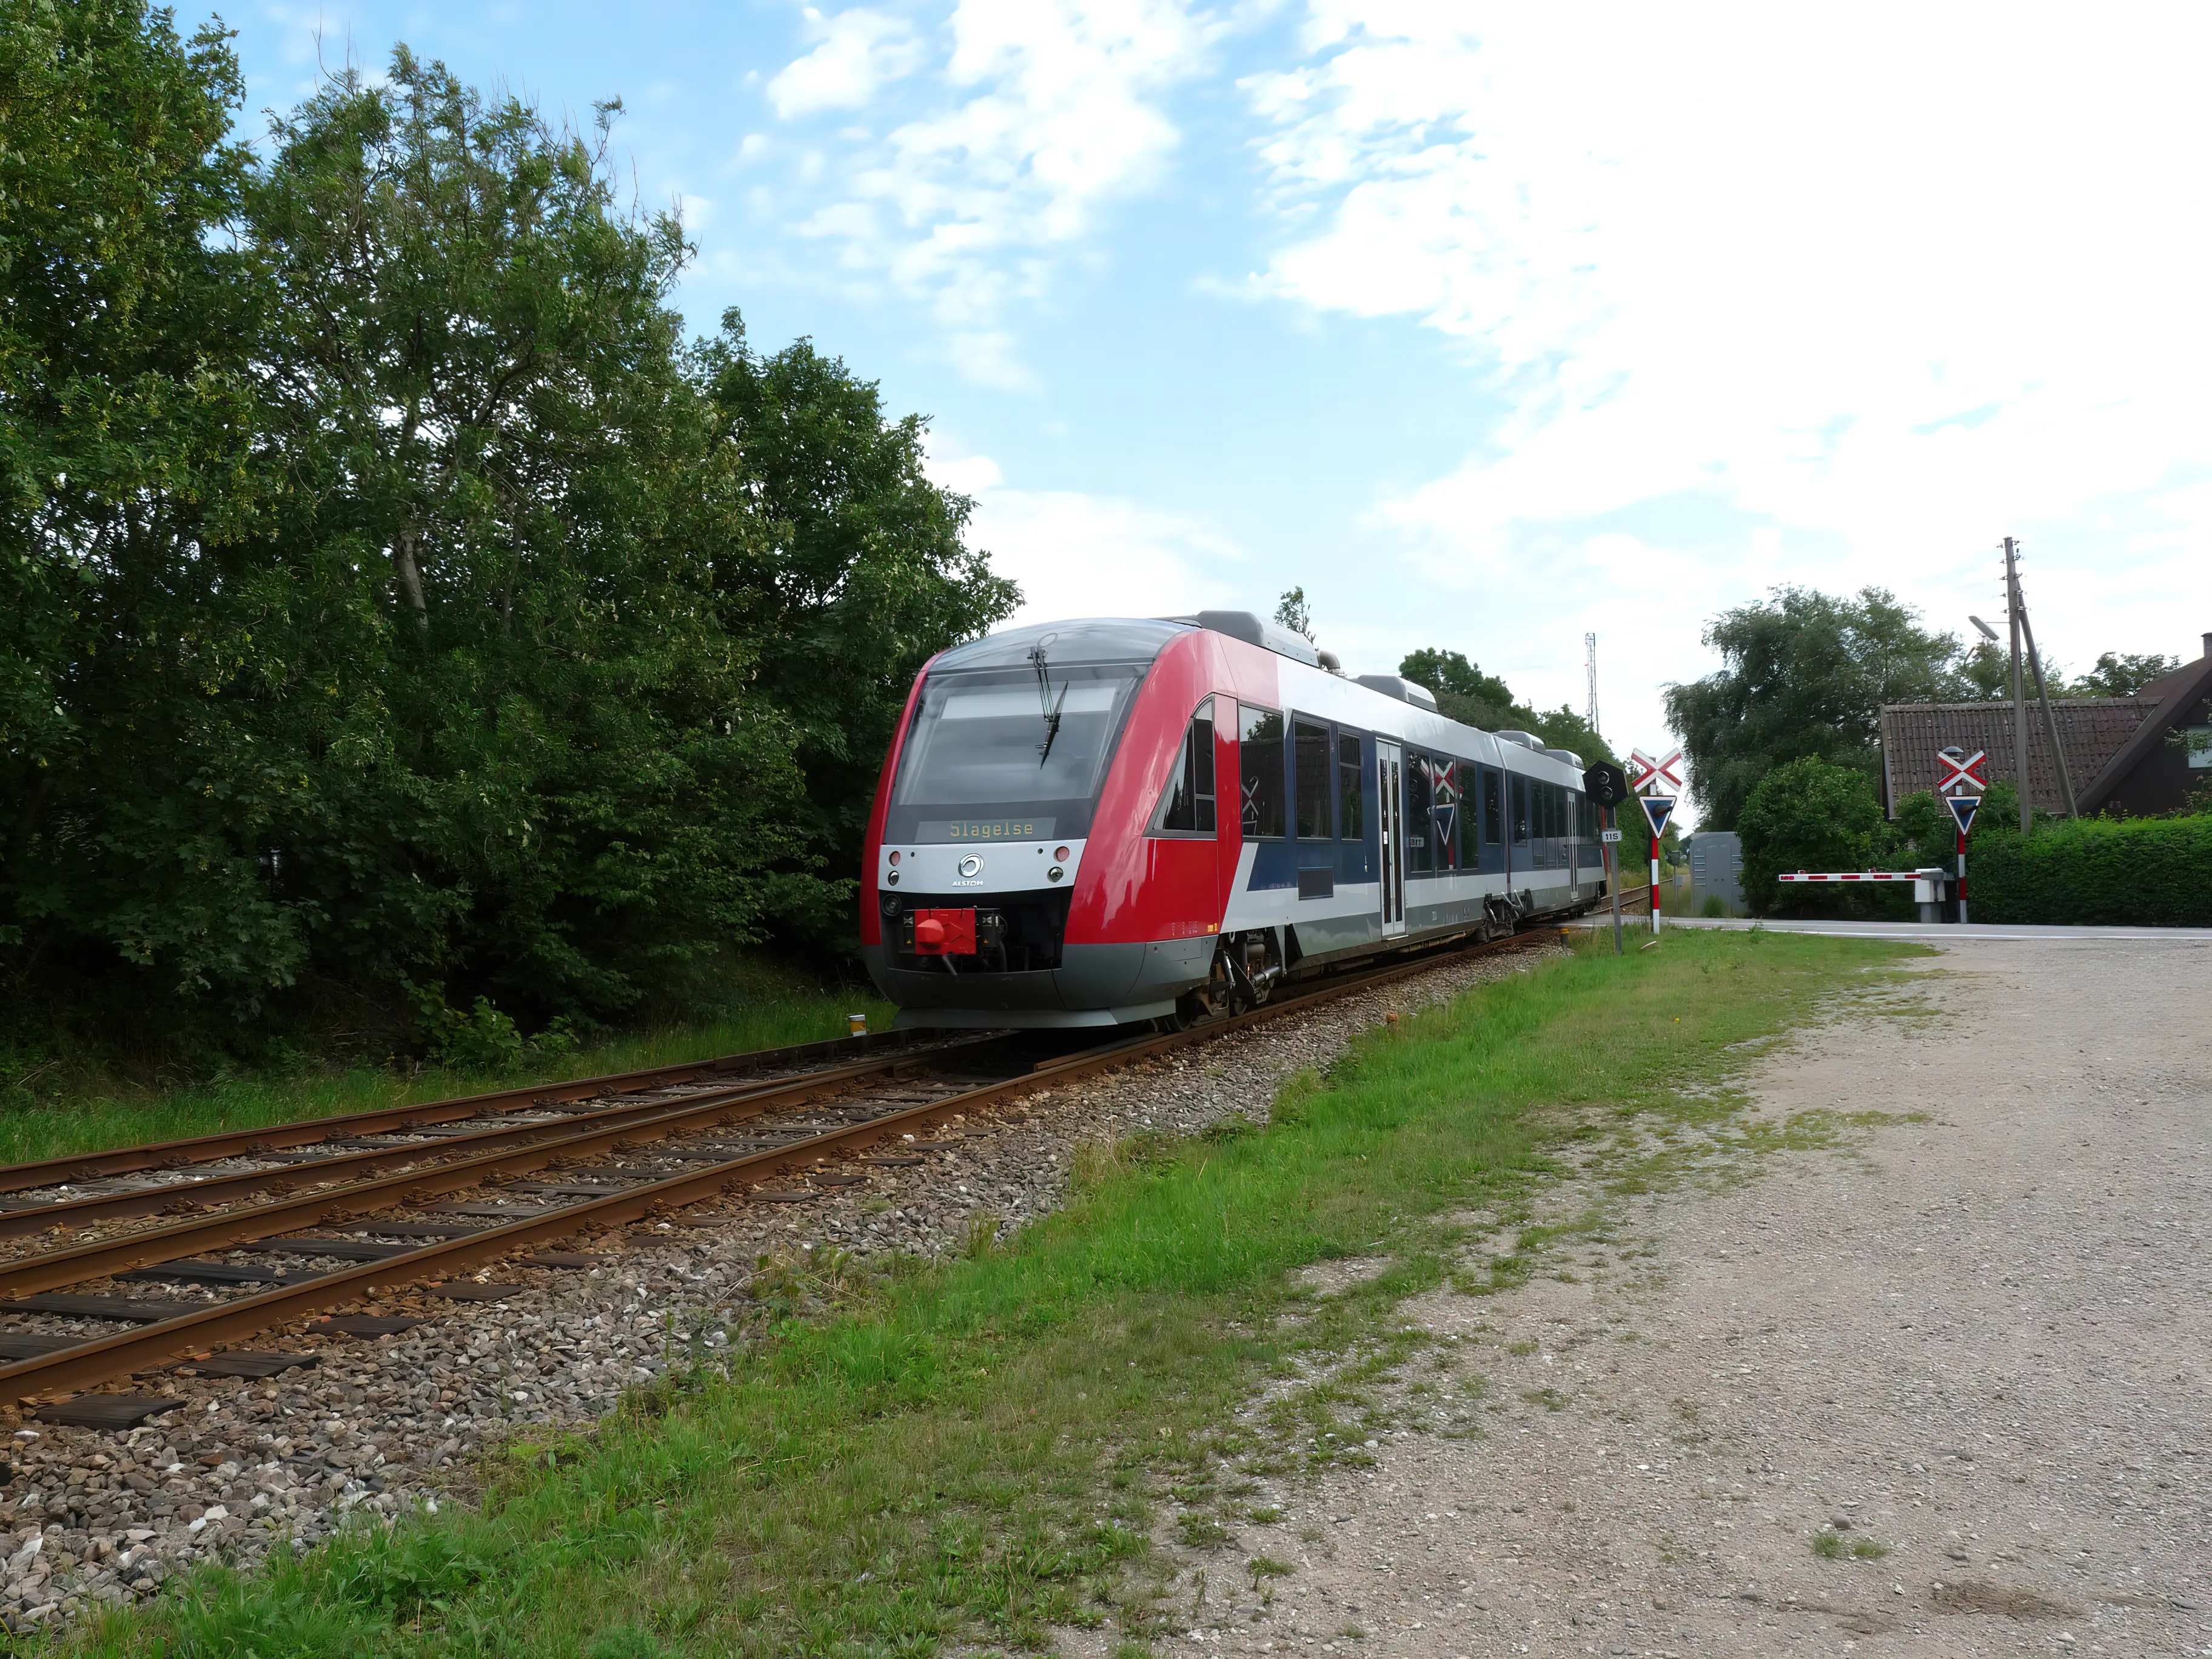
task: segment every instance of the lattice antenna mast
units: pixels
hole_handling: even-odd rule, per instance
[[[1585,635],[1587,699],[1586,722],[1594,732],[1599,729],[1599,714],[1596,658],[1597,635],[1594,631]]]

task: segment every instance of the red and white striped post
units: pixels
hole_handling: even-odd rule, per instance
[[[1650,835],[1650,908],[1652,933],[1656,935],[1661,930],[1661,844],[1664,826],[1680,794],[1682,750],[1677,748],[1661,759],[1655,759],[1638,750],[1632,750],[1631,771],[1634,789],[1644,798],[1643,805]]]
[[[1955,746],[1938,752],[1937,759],[1944,772],[1937,790],[1953,816],[1956,830],[1956,872],[1959,902],[1959,923],[1965,926],[1968,919],[1966,900],[1966,839],[1986,786],[1986,751],[1978,750],[1969,755]]]

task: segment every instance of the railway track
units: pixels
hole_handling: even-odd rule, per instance
[[[521,1288],[461,1278],[513,1256],[529,1267],[583,1269],[601,1258],[542,1248],[716,1200],[784,1203],[866,1181],[870,1165],[917,1166],[937,1146],[923,1137],[968,1113],[1287,1015],[1443,964],[1534,940],[1525,934],[1342,975],[1239,1015],[1170,1035],[1140,1036],[1040,1057],[1037,1039],[1005,1033],[927,1042],[894,1033],[365,1114],[0,1169],[0,1235],[37,1243],[0,1262],[0,1396],[19,1400],[48,1420],[123,1427],[175,1403],[149,1395],[58,1395],[183,1363],[204,1374],[264,1376],[316,1361],[310,1351],[226,1349],[224,1345],[406,1285],[456,1301],[495,1301]],[[412,1322],[342,1317],[319,1328],[325,1335],[374,1335]]]

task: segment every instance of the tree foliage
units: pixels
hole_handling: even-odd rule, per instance
[[[783,864],[796,872],[824,857],[846,868],[856,863],[879,767],[914,678],[930,657],[1012,614],[1018,591],[963,541],[973,503],[931,483],[924,474],[924,422],[917,416],[887,421],[876,388],[802,340],[768,357],[749,349],[739,315],[730,311],[717,339],[700,344],[694,360],[719,445],[744,497],[746,533],[716,539],[710,571],[719,623],[730,635],[757,641],[756,686],[788,719],[809,792],[788,822],[793,849]],[[802,935],[833,944],[857,943],[840,885],[814,884],[787,915]]]
[[[1743,890],[1747,907],[1759,915],[1832,914],[1838,901],[1838,890],[1782,884],[1776,879],[1782,872],[1863,871],[1875,866],[1893,838],[1878,799],[1863,769],[1831,763],[1817,756],[1802,756],[1778,767],[1750,789],[1738,817]]]
[[[1704,642],[1723,656],[1723,668],[1701,680],[1668,687],[1664,699],[1670,726],[1682,739],[1705,829],[1735,829],[1753,787],[1789,762],[1812,757],[1873,779],[1877,775],[1880,709],[1884,703],[1967,700],[1973,689],[1960,673],[1961,647],[1956,635],[1922,629],[1917,613],[1884,590],[1869,587],[1848,599],[1794,587],[1781,587],[1765,602],[1725,611],[1704,630]]]
[[[1547,745],[1567,749],[1588,762],[1617,759],[1610,746],[1581,714],[1565,706],[1546,714],[1518,702],[1504,679],[1486,673],[1459,651],[1427,647],[1409,653],[1400,664],[1401,677],[1427,687],[1437,697],[1439,711],[1452,720],[1485,731],[1525,730],[1540,738]]]
[[[483,996],[531,1022],[617,1014],[706,957],[776,927],[836,943],[873,769],[914,669],[1011,611],[1014,593],[963,540],[969,505],[922,477],[920,420],[886,421],[874,388],[804,343],[766,360],[748,353],[734,313],[716,341],[687,349],[667,295],[690,252],[674,217],[624,208],[605,151],[611,104],[589,134],[556,129],[515,99],[488,99],[401,49],[381,83],[349,71],[273,126],[261,161],[229,137],[240,82],[222,34],[179,40],[166,14],[130,3],[0,1],[0,973],[15,994],[246,1016],[276,1001],[438,1011]]]
[[[2115,697],[2130,696],[2152,682],[2178,670],[2181,665],[2179,658],[2156,653],[2124,653],[2108,651],[2100,654],[2091,670],[2077,678],[2065,694],[2078,697]],[[2060,695],[2054,686],[2053,696]]]

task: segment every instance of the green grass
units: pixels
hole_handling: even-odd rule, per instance
[[[337,1656],[926,1655],[964,1644],[1040,1651],[1054,1624],[1111,1626],[1128,1654],[1191,1615],[1191,1588],[1170,1589],[1153,1539],[1181,1532],[1201,1552],[1216,1598],[1268,1577],[1241,1498],[1254,1480],[1364,1459],[1381,1410],[1362,1393],[1419,1355],[1427,1340],[1392,1315],[1401,1297],[1443,1281],[1462,1237],[1446,1217],[1475,1201],[1516,1203],[1547,1175],[1547,1151],[1593,1115],[1663,1110],[1743,1062],[1728,1046],[1778,1030],[1893,950],[1856,941],[1772,935],[1675,934],[1660,951],[1619,958],[1590,947],[1362,1038],[1326,1080],[1306,1074],[1284,1091],[1270,1128],[1127,1144],[1088,1158],[1072,1206],[1001,1247],[927,1268],[911,1263],[853,1279],[836,1310],[806,1321],[736,1308],[755,1337],[726,1373],[659,1383],[593,1431],[519,1443],[492,1465],[484,1502],[357,1534],[248,1576],[209,1569],[153,1607],[100,1616],[71,1645],[111,1656]],[[1321,1259],[1381,1256],[1388,1269],[1328,1297],[1298,1289],[1292,1273]],[[1295,1360],[1343,1362],[1245,1420],[1234,1411]],[[781,1275],[775,1305],[805,1307],[827,1287],[793,1295]]]
[[[532,1084],[641,1069],[705,1056],[744,1052],[846,1035],[848,1013],[866,1012],[872,1030],[888,1029],[894,1010],[872,994],[792,991],[700,1022],[617,1035],[558,1055],[526,1055],[517,1065],[490,1071],[428,1066],[409,1073],[362,1065],[339,1070],[306,1070],[289,1075],[257,1073],[165,1089],[140,1089],[102,1079],[80,1085],[62,1096],[0,1110],[0,1164],[27,1162],[122,1146],[388,1108]]]

